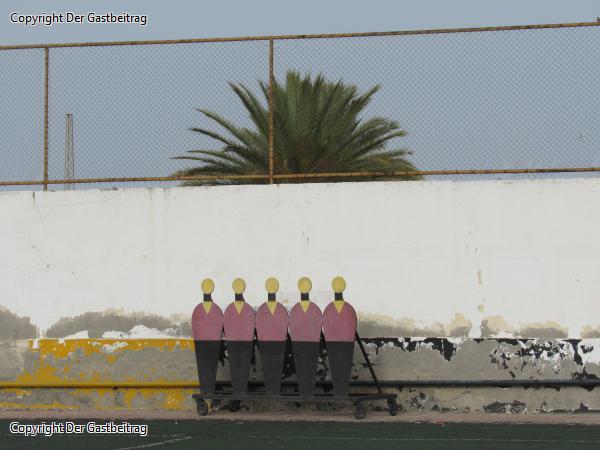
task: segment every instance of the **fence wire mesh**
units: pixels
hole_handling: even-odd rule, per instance
[[[31,49],[29,50],[0,51],[0,181],[18,181],[39,180],[43,179],[43,155],[44,89],[44,49]]]
[[[600,126],[597,109],[600,104],[600,23],[518,27],[501,27],[483,32],[456,30],[368,35],[292,36],[164,43],[42,45],[35,48],[0,47],[0,185],[5,189],[41,187],[56,189],[70,177],[65,174],[66,114],[72,114],[75,188],[140,185],[289,182],[388,179],[428,179],[434,176],[490,177],[595,176],[600,169]],[[47,142],[44,134],[46,70],[48,79]]]

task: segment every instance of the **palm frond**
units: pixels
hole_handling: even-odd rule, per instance
[[[273,87],[274,104],[273,119],[274,123],[273,138],[275,151],[274,166],[275,174],[363,171],[391,172],[398,171],[412,172],[418,170],[408,158],[412,153],[407,149],[387,149],[388,144],[407,135],[397,122],[383,117],[363,117],[364,111],[381,87],[376,85],[361,94],[357,87],[342,81],[329,82],[321,73],[313,77],[309,74],[302,75],[296,71],[287,71],[283,85],[275,80]],[[219,149],[192,150],[186,155],[172,158],[189,161],[196,166],[176,172],[177,176],[215,176],[267,174],[269,169],[269,84],[259,79],[259,96],[242,84],[228,83],[247,112],[254,128],[239,127],[218,113],[202,109],[197,110],[224,132],[220,132],[204,127],[192,127],[192,131],[210,138],[221,144]],[[256,183],[256,180],[228,180],[224,178],[215,180],[199,180],[185,181],[184,185]],[[333,179],[310,179],[317,182],[330,181],[364,181],[371,178],[355,178],[350,180],[337,177]],[[420,179],[420,176],[408,175],[389,179]]]

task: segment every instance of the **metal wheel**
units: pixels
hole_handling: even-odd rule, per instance
[[[393,416],[397,415],[399,408],[399,406],[396,400],[394,399],[390,399],[387,401],[388,405],[389,413],[392,417]]]
[[[231,412],[236,412],[240,410],[241,406],[241,401],[239,400],[230,400],[229,403],[228,407]]]
[[[209,408],[208,404],[207,403],[204,399],[196,399],[196,406],[197,412],[200,416],[204,416],[208,414]]]
[[[354,415],[356,419],[362,419],[366,417],[366,409],[364,405],[359,402],[355,404],[355,408]]]

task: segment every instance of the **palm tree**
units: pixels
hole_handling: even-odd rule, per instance
[[[320,74],[313,79],[309,75],[302,77],[298,72],[290,71],[286,76],[285,86],[274,82],[274,161],[273,170],[275,174],[288,174],[387,171],[416,171],[415,167],[406,157],[410,152],[403,148],[390,150],[385,147],[389,141],[406,135],[397,122],[381,117],[361,118],[360,115],[380,87],[376,86],[361,95],[356,86],[345,84],[341,81],[335,83],[329,82]],[[220,150],[201,149],[188,151],[189,155],[172,158],[193,161],[199,165],[176,172],[173,176],[189,176],[210,175],[214,176],[268,174],[269,168],[269,132],[268,85],[259,80],[260,89],[265,101],[265,105],[247,88],[240,84],[230,83],[231,87],[246,109],[255,128],[240,128],[216,113],[202,109],[197,110],[228,132],[224,134],[204,128],[191,128],[191,130],[219,141],[223,145]],[[183,185],[230,184],[255,183],[256,180],[220,180],[186,180]],[[349,177],[330,178],[320,177],[307,179],[312,182],[337,181],[367,181],[370,177]],[[421,179],[419,175],[404,175],[387,178],[409,180]]]

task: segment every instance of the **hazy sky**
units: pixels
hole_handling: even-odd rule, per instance
[[[278,34],[354,32],[399,30],[417,28],[463,27],[540,23],[592,21],[600,14],[600,6],[597,0],[422,0],[415,1],[387,0],[358,1],[354,0],[308,0],[296,1],[274,0],[164,1],[132,0],[107,1],[73,0],[3,0],[0,4],[0,43],[11,44],[110,40],[186,38]],[[53,27],[37,27],[30,29],[9,23],[9,14],[14,11],[33,14],[52,11],[70,10],[79,13],[112,11],[116,13],[124,11],[148,15],[149,21],[146,27],[123,25],[65,25]]]
[[[596,112],[600,99],[597,78],[600,68],[599,27],[585,29],[404,37],[364,40],[277,41],[274,75],[279,78],[292,69],[354,84],[362,90],[378,84],[382,87],[365,113],[394,118],[409,134],[396,144],[414,151],[413,161],[422,169],[498,168],[600,165],[600,129]],[[50,55],[50,178],[62,178],[65,113],[74,114],[76,177],[165,176],[186,165],[170,158],[196,148],[219,149],[215,142],[188,131],[191,126],[213,126],[194,109],[205,108],[219,113],[238,124],[248,125],[247,117],[226,83],[240,82],[255,90],[258,80],[267,78],[268,47],[266,42],[247,43],[67,49],[52,49]],[[206,1],[5,1],[0,2],[0,45],[19,44],[354,32],[593,21],[600,13],[598,0],[459,0],[381,1],[330,0],[276,1],[272,0]],[[43,112],[43,50],[0,52],[0,158],[0,180],[40,179]],[[85,15],[90,12],[146,14],[148,25],[72,24],[28,27],[10,22],[11,13],[36,14],[67,11]]]

